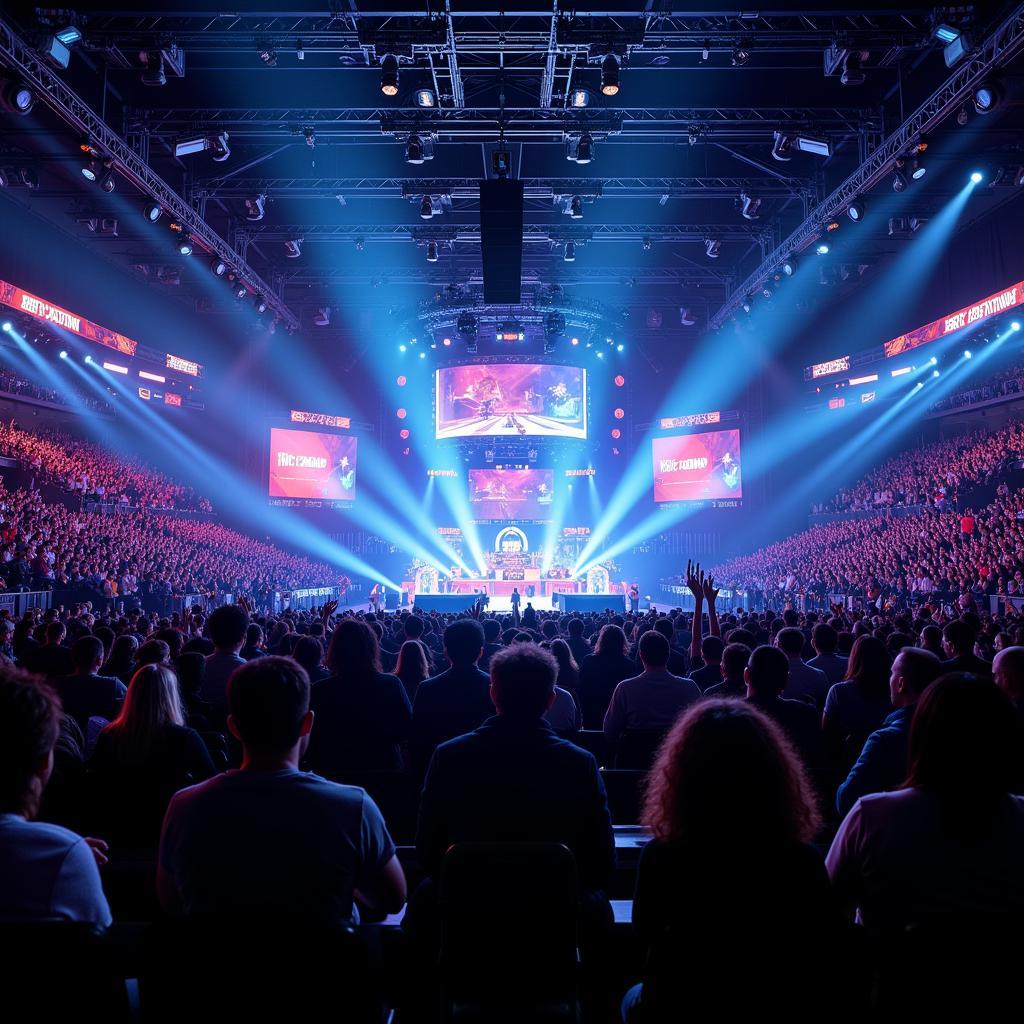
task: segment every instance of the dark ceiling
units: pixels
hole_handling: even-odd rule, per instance
[[[5,19],[33,47],[63,19],[83,32],[61,78],[169,184],[305,326],[341,293],[369,305],[424,301],[445,286],[474,288],[481,281],[477,180],[491,175],[493,153],[503,144],[527,193],[524,280],[527,290],[558,283],[589,299],[691,308],[699,330],[772,250],[949,75],[934,28],[947,20],[981,41],[1014,7],[993,3],[942,14],[930,5],[874,5],[864,10],[794,7],[787,13],[658,13],[662,4],[621,4],[615,12],[565,15],[551,8],[499,15],[480,4],[434,2],[414,13],[390,4],[334,3],[330,12],[221,11],[194,4],[179,12],[77,8],[74,15],[42,17],[35,6],[8,4]],[[203,311],[232,310],[231,294],[197,277],[177,251],[165,221],[151,227],[141,217],[142,199],[127,182],[109,197],[80,177],[76,134],[39,102],[29,117],[2,115],[4,164],[29,163],[39,171],[40,189],[9,189],[10,195]],[[1012,164],[1021,121],[1012,102],[994,118],[951,116],[929,140],[929,173],[908,197],[906,212],[926,216],[960,187],[964,151]],[[845,258],[863,268],[878,265],[902,243],[878,224],[865,230]],[[786,163],[771,157],[776,130],[828,140],[831,157],[796,152]],[[231,156],[215,163],[209,151],[176,158],[175,141],[226,132]],[[172,46],[183,54],[183,76],[165,60],[166,85],[144,85],[140,52],[171,54]],[[860,84],[826,73],[830,52],[867,53]],[[621,62],[621,87],[615,97],[601,95],[601,62],[610,52]],[[401,62],[397,95],[382,96],[380,60],[390,52]],[[584,131],[594,137],[594,159],[586,165],[566,160],[567,147]],[[420,165],[406,163],[406,143],[412,131],[433,147],[434,157]],[[974,217],[1006,201],[1007,191],[995,188],[979,198]],[[247,220],[245,199],[266,196],[262,220]],[[741,194],[761,200],[756,220],[741,216]],[[432,89],[437,107],[425,110],[414,103],[417,89]],[[102,233],[103,217],[117,217],[117,236]],[[301,256],[288,258],[285,242],[301,238]],[[706,240],[721,241],[721,257],[708,259]],[[589,106],[573,108],[575,91],[588,90]],[[423,196],[431,196],[434,215],[420,218]],[[574,196],[582,201],[582,218],[567,214]],[[438,262],[426,262],[428,242],[438,243]],[[566,241],[576,244],[575,262],[564,261]]]

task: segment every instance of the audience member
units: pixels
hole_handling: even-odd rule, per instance
[[[731,642],[724,649],[721,661],[723,680],[705,691],[704,696],[718,698],[745,698],[748,692],[744,676],[751,653],[751,648],[743,643]],[[733,631],[733,636],[738,631]]]
[[[869,735],[881,726],[885,718],[892,710],[889,687],[891,665],[884,643],[875,636],[863,635],[856,638],[850,656],[845,680],[830,687],[826,700],[822,722],[826,742],[847,767],[852,763]]]
[[[789,661],[788,683],[783,695],[787,699],[800,700],[812,705],[819,711],[823,710],[829,690],[829,680],[824,671],[813,667],[803,661],[802,654],[806,640],[803,632],[797,627],[785,627],[776,635],[776,645],[787,657]]]
[[[202,699],[215,706],[222,707],[226,704],[227,681],[234,671],[246,662],[239,653],[245,643],[249,621],[249,616],[245,608],[236,604],[221,606],[212,612],[206,622],[205,633],[214,646],[214,652],[207,657],[202,691],[200,695]]]
[[[579,696],[585,727],[589,729],[601,729],[612,693],[620,681],[635,675],[635,664],[626,655],[627,644],[625,634],[620,625],[607,624],[601,627],[594,653],[587,655],[580,664]]]
[[[119,678],[98,675],[103,659],[103,646],[101,641],[93,636],[83,636],[76,641],[71,652],[74,673],[54,681],[54,688],[65,711],[75,719],[84,736],[88,736],[88,720],[95,717],[109,721],[115,719],[120,712],[127,690]]]
[[[744,675],[747,688],[746,701],[775,721],[780,726],[800,755],[806,768],[814,769],[821,765],[821,739],[818,717],[813,708],[803,702],[782,698],[788,682],[789,660],[779,648],[763,645],[751,652]]]

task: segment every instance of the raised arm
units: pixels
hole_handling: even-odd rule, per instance
[[[691,638],[690,657],[691,663],[701,658],[702,622],[704,596],[702,575],[699,565],[693,566],[692,562],[688,559],[686,574],[687,585],[695,599],[695,606],[691,632]]]
[[[708,610],[710,629],[710,635],[717,637],[721,637],[721,631],[717,611],[716,602],[719,591],[714,585],[713,577],[709,575],[704,582],[703,587],[703,593],[708,605]]]

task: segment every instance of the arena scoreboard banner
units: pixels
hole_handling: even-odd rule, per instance
[[[128,356],[135,356],[139,342],[106,328],[30,293],[8,282],[0,280],[0,302],[43,322],[53,324],[90,341]]]

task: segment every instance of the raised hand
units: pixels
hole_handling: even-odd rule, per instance
[[[703,594],[703,573],[700,569],[699,563],[694,565],[691,560],[687,560],[686,583],[696,600],[702,598]]]
[[[703,593],[706,600],[710,603],[714,603],[719,593],[719,589],[714,587],[714,578],[710,574],[703,583]]]

